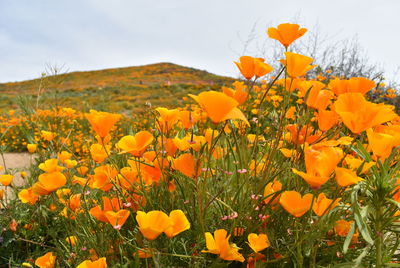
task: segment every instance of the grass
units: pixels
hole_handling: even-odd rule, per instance
[[[224,85],[229,85],[235,82],[233,78],[215,75],[208,72],[171,63],[158,63],[149,65],[130,67],[109,69],[94,71],[76,72],[47,76],[37,79],[19,82],[0,83],[0,110],[5,110],[17,107],[15,99],[22,95],[31,97],[35,99],[38,94],[38,89],[42,87],[41,100],[41,108],[46,109],[61,106],[84,110],[91,108],[116,112],[131,111],[135,113],[143,109],[146,103],[150,103],[155,106],[163,105],[167,107],[182,103],[182,98],[188,93],[196,94],[205,90],[215,90]]]

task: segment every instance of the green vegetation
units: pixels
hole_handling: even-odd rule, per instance
[[[69,107],[86,110],[90,108],[119,112],[128,111],[135,113],[141,111],[146,103],[150,103],[154,106],[162,105],[167,107],[171,107],[178,104],[182,104],[182,98],[189,93],[198,93],[204,90],[217,90],[223,85],[231,85],[235,79],[216,75],[200,70],[169,63],[158,63],[149,65],[101,70],[95,71],[75,72],[53,75],[45,75],[41,78],[27,81],[0,84],[0,110],[6,110],[17,107],[16,98],[22,95],[31,97],[35,99],[40,95],[40,108],[44,109],[53,108],[57,106]]]

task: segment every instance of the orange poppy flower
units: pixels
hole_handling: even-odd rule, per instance
[[[303,55],[290,52],[285,52],[286,59],[285,60],[281,60],[281,63],[285,65],[286,66],[286,70],[288,74],[291,78],[297,78],[306,75],[307,72],[317,66],[315,65],[309,65],[312,63],[313,59],[309,57]]]
[[[149,240],[154,240],[171,225],[170,220],[167,214],[161,211],[154,210],[147,213],[141,211],[137,211],[136,219],[138,223],[140,232],[144,235],[143,236]]]
[[[106,159],[108,158],[111,147],[112,146],[107,145],[103,146],[103,145],[99,143],[95,143],[90,146],[90,154],[93,160],[97,163],[101,163]]]
[[[72,211],[76,211],[80,208],[81,202],[81,194],[74,194],[72,195],[71,195],[68,202],[68,206]]]
[[[363,165],[360,173],[363,174],[365,174],[371,167],[375,165],[375,162],[371,161],[372,162],[365,162],[364,159],[357,158],[351,155],[347,155],[344,161],[347,166],[352,170],[358,170],[358,168],[362,165]]]
[[[302,28],[297,24],[284,23],[277,26],[277,28],[272,27],[268,28],[268,29],[267,33],[270,38],[277,40],[283,45],[287,48],[291,43],[297,39],[302,36],[307,32],[307,28]]]
[[[308,125],[303,126],[299,126],[296,124],[289,124],[285,127],[290,133],[290,140],[295,144],[302,144],[306,142],[310,144],[313,143],[320,138],[321,134],[319,133],[312,134],[314,131],[313,127],[312,127]]]
[[[337,124],[339,120],[339,117],[336,112],[327,110],[319,110],[318,113],[317,118],[318,122],[318,126],[321,131],[327,131]]]
[[[47,131],[42,130],[41,132],[41,136],[42,136],[44,140],[48,141],[52,141],[57,135],[57,134],[53,132]]]
[[[90,147],[90,153],[93,160],[97,163],[102,163],[107,157],[108,159],[108,155],[103,145],[96,143],[97,144],[92,144]]]
[[[374,128],[374,132],[386,134],[390,135],[394,137],[395,141],[394,143],[395,147],[400,146],[400,122],[396,122],[396,124],[380,125],[379,125]]]
[[[266,259],[266,257],[265,255],[260,253],[255,253],[257,254],[251,254],[248,256],[247,263],[247,268],[255,268],[259,261],[263,261],[263,263]],[[275,252],[273,255],[275,259],[279,259],[280,258],[279,254]]]
[[[333,93],[329,90],[322,90],[313,87],[310,91],[306,102],[307,106],[308,106],[315,109],[321,110],[325,110],[330,103],[330,101],[333,97]]]
[[[90,110],[90,113],[85,113],[85,116],[91,125],[94,131],[102,138],[106,137],[117,122],[120,120],[121,116],[120,114],[115,114],[104,112],[99,112],[95,110]]]
[[[69,245],[73,247],[74,246],[77,244],[78,238],[75,236],[70,236],[65,239],[65,240]]]
[[[47,195],[51,193],[51,192],[46,190],[42,184],[43,183],[37,182],[33,184],[31,188],[32,188],[33,193],[40,196],[45,195]]]
[[[337,78],[334,79],[329,82],[329,88],[337,95],[353,92],[354,93],[360,93],[364,95],[371,90],[376,86],[376,83],[373,81],[363,77],[353,77],[348,80],[341,80]]]
[[[277,203],[279,199],[279,196],[275,196],[275,193],[281,190],[282,189],[282,185],[280,181],[276,180],[275,180],[272,182],[268,183],[265,187],[263,196],[265,197],[264,202],[265,204],[269,204],[273,199],[272,204],[273,204]]]
[[[27,144],[27,148],[29,153],[34,153],[36,150],[38,145],[36,144]]]
[[[154,162],[152,161],[156,160],[157,156],[157,153],[154,151],[145,151],[147,152],[143,153],[143,159],[144,157],[147,161]],[[172,139],[167,139],[170,140]]]
[[[303,95],[303,90],[304,86],[302,86],[303,83],[308,82],[314,82],[312,81],[305,81],[302,79],[295,78],[289,79],[288,79],[283,78],[276,81],[276,85],[280,85],[287,91],[292,92],[296,90],[297,89],[301,90],[297,93],[299,98],[304,97],[305,93]],[[308,86],[306,90],[304,91],[306,91],[310,89],[310,86]],[[270,90],[271,94],[274,91]]]
[[[128,160],[128,163],[133,170],[137,173],[140,174],[139,178],[143,183],[147,185],[151,185],[153,182],[158,183],[162,175],[160,166],[164,165],[165,166],[167,165],[167,161],[168,160],[164,159],[164,163],[158,161],[158,160],[151,163],[149,163],[155,167],[152,167],[148,165],[141,163],[138,167],[137,162],[136,162],[132,160]]]
[[[169,216],[170,222],[170,226],[165,229],[164,232],[167,236],[169,238],[171,238],[186,230],[190,229],[190,223],[187,218],[183,211],[179,210],[174,210],[170,212]]]
[[[81,166],[76,169],[78,173],[82,176],[85,176],[87,173],[89,169],[87,166]]]
[[[392,120],[397,117],[397,114],[393,111],[394,107],[389,105],[377,104],[367,101],[361,93],[345,93],[340,95],[334,105],[335,110],[342,120],[345,125],[354,133],[358,134],[367,129],[372,127]]]
[[[322,143],[323,144],[316,144],[309,146],[305,149],[305,162],[307,171],[313,171],[319,175],[324,176],[329,176],[333,171],[342,158],[343,157],[343,153],[342,149],[333,146],[329,146]]]
[[[351,225],[354,222],[352,221],[347,221],[342,219],[337,221],[336,222],[334,228],[336,234],[342,237],[346,237],[349,231],[350,231]]]
[[[331,174],[335,169],[338,164],[342,158],[343,152],[340,148],[331,146],[325,146],[320,144],[316,144],[311,146],[307,146],[304,151],[305,155],[305,161],[306,169],[307,173],[302,172],[297,170],[293,168],[292,171],[296,174],[300,176],[313,188],[318,188],[328,181]]]
[[[66,160],[71,159],[72,155],[72,154],[66,151],[63,151],[57,154],[58,158],[61,162],[61,163],[65,163]]]
[[[250,56],[243,56],[238,60],[241,62],[234,62],[239,69],[242,74],[246,79],[251,79],[255,75],[257,79],[258,78],[267,74],[269,73],[274,69],[269,65],[265,63],[264,64],[264,59],[260,58],[254,58]]]
[[[293,158],[291,157],[295,158],[298,154],[298,152],[294,149],[281,148],[279,149],[282,154],[287,158]]]
[[[319,147],[324,146],[333,147],[341,145],[343,145],[347,146],[352,144],[353,138],[352,138],[348,136],[343,136],[339,138],[334,140],[326,140],[322,141],[317,144],[313,144]]]
[[[13,175],[9,174],[2,174],[4,175],[0,175],[0,183],[5,186],[9,186],[13,180]]]
[[[301,177],[309,184],[312,189],[318,189],[329,180],[329,176],[322,176],[314,173],[308,172],[307,173],[303,172],[300,171],[294,168],[292,168],[292,172],[297,175]]]
[[[102,198],[103,206],[103,210],[100,205],[98,205],[94,207],[89,210],[89,213],[98,220],[104,222],[109,222],[108,218],[106,216],[106,212],[113,211],[117,212],[121,210],[122,205],[122,201],[119,199],[115,197],[110,199],[110,198],[103,196]]]
[[[121,140],[117,143],[117,147],[123,151],[120,153],[129,153],[137,157],[141,156],[143,153],[152,142],[154,138],[152,134],[150,132],[146,131],[141,131],[137,133],[136,132],[135,136],[128,135],[121,138]]]
[[[296,111],[296,107],[295,106],[291,106],[287,111],[285,114],[285,118],[295,120],[296,118],[296,114],[295,116]]]
[[[394,189],[393,194],[393,200],[397,201],[395,202],[400,202],[400,179],[397,179],[397,181],[395,183],[396,188]],[[400,213],[399,210],[398,213]]]
[[[371,129],[367,129],[367,134],[369,146],[371,149],[374,155],[382,159],[383,160],[387,158],[391,153],[393,148],[396,147],[399,142],[400,138],[397,134],[397,137],[386,133],[375,132],[375,131]]]
[[[204,250],[201,252],[214,254],[219,255],[220,258],[224,260],[244,262],[244,257],[238,252],[239,248],[237,248],[235,244],[229,244],[229,240],[230,236],[227,236],[227,231],[223,229],[219,229],[214,232],[214,237],[211,233],[207,232],[205,234],[207,250]]]
[[[102,257],[97,260],[93,261],[89,260],[84,261],[77,266],[76,268],[107,268],[106,258],[104,257]]]
[[[299,91],[298,90],[297,96],[298,98],[302,98],[306,96],[308,92],[309,92],[313,89],[315,89],[317,93],[318,92],[327,87],[326,86],[324,83],[318,81],[310,80],[312,81],[297,79],[292,79],[295,81],[300,81],[296,83],[298,83],[298,87]],[[286,83],[289,83],[293,80],[289,79],[290,80],[286,79]]]
[[[184,137],[181,139],[177,137],[176,137],[172,139],[171,138],[172,142],[176,148],[176,150],[183,151],[185,151],[189,149],[191,144],[189,142],[190,138],[186,137]]]
[[[328,88],[338,96],[339,95],[344,93],[348,93],[348,80],[344,79],[334,78],[329,81]]]
[[[60,172],[52,172],[50,173],[46,173],[39,175],[38,182],[43,189],[49,193],[54,191],[60,188],[66,184],[66,179],[65,175]]]
[[[260,234],[258,235],[254,233],[250,233],[248,236],[248,243],[250,247],[253,251],[257,253],[260,251],[264,250],[264,249],[269,247],[270,245],[268,238],[266,234]]]
[[[175,139],[170,138],[166,138],[168,139],[159,139],[158,141],[161,148],[167,152],[168,156],[174,156],[177,150],[180,149],[175,142],[176,141],[174,140],[179,138],[173,138]],[[149,161],[154,161],[155,158],[155,152],[153,151],[154,158],[153,156],[151,160],[150,158]],[[148,159],[145,155],[149,153],[150,152],[145,152],[143,156]]]
[[[97,143],[106,145],[111,141],[111,137],[108,133],[105,137],[101,137],[98,135],[95,136],[95,138],[97,142]]]
[[[219,135],[219,131],[214,129],[208,128],[204,131],[204,136],[208,144],[211,144],[212,141],[216,142],[215,141],[215,140],[218,136]]]
[[[76,160],[67,159],[66,161],[65,159],[65,163],[66,167],[70,169],[76,166],[78,163]]]
[[[18,223],[15,219],[12,219],[8,226],[10,230],[14,232],[15,233],[17,231]]]
[[[222,87],[223,93],[230,97],[234,98],[237,102],[238,100],[239,105],[241,105],[245,103],[248,97],[248,92],[244,91],[244,85],[236,87],[236,90],[226,87]]]
[[[133,254],[136,258],[137,255],[139,258],[149,258],[153,256],[152,251],[153,250],[149,248],[145,248],[143,249],[138,249],[138,252],[136,252]]]
[[[199,173],[199,167],[196,168],[197,163],[192,154],[188,153],[180,155],[177,159],[173,160],[173,165],[174,169],[178,170],[184,174],[185,175],[192,178],[196,177]]]
[[[36,259],[35,264],[37,266],[41,268],[53,268],[55,264],[56,256],[54,256],[52,252],[49,252],[44,255]]]
[[[118,171],[113,167],[109,165],[104,165],[98,167],[94,169],[94,175],[88,175],[89,178],[88,183],[89,187],[93,189],[101,189],[104,191],[108,191],[111,189],[112,185],[111,180],[115,178],[118,174]]]
[[[256,77],[257,78],[261,77],[273,71],[273,67],[263,61],[265,60],[261,58],[255,58],[254,63],[254,74]]]
[[[39,169],[40,169],[48,173],[56,172],[61,171],[65,168],[63,167],[58,165],[58,159],[48,159],[43,163],[39,164]]]
[[[194,125],[199,119],[199,115],[196,113],[192,111],[180,111],[178,117],[179,115],[179,119],[185,129],[188,129]]]
[[[207,114],[214,123],[222,122],[226,120],[233,119],[237,119],[245,121],[249,125],[248,121],[244,115],[237,107],[239,104],[236,100],[228,96],[223,93],[214,91],[207,91],[201,93],[197,96],[190,94],[188,95],[191,97],[198,103]]]
[[[179,112],[181,112],[177,109],[168,109],[163,107],[159,107],[155,109],[160,115],[160,117],[163,121],[171,123],[172,125],[176,123],[179,119]]]
[[[351,185],[356,184],[364,179],[358,177],[356,173],[350,169],[337,167],[335,170],[336,176],[335,178],[338,185],[342,187],[350,186]]]
[[[176,148],[181,151],[185,151],[191,148],[196,151],[199,151],[206,140],[205,139],[203,136],[189,135],[180,139],[177,137],[175,137],[172,141]]]
[[[313,211],[319,216],[321,216],[327,213],[332,209],[338,205],[341,199],[339,198],[335,200],[330,199],[326,197],[324,193],[320,193],[315,201],[314,200],[313,207]]]
[[[180,111],[177,109],[172,109],[170,110],[166,108],[160,107],[159,107],[155,109],[160,115],[157,119],[157,123],[160,130],[165,133],[169,131],[180,119]]]
[[[65,208],[63,210],[60,214],[65,217],[68,218],[72,219],[76,219],[76,215],[77,213],[81,213],[83,211],[80,209],[81,201],[81,194],[73,194],[75,195],[71,195],[67,201],[60,200],[60,203],[64,203],[65,204]],[[58,190],[57,193],[58,195]]]
[[[311,194],[306,194],[302,197],[300,193],[296,191],[286,191],[281,194],[279,201],[279,202],[285,210],[295,217],[300,217],[310,210],[313,197],[313,195]]]
[[[66,201],[65,198],[69,197],[71,194],[71,189],[67,188],[63,188],[56,191],[57,198],[58,197],[60,202],[63,203],[67,202]]]
[[[22,203],[28,203],[32,205],[34,205],[37,201],[39,197],[37,194],[35,194],[32,188],[27,188],[29,189],[24,189],[19,192],[18,195],[18,196]]]
[[[116,184],[117,184],[126,189],[128,189],[132,188],[135,184],[135,183],[140,181],[138,177],[138,172],[130,167],[125,167],[120,170],[121,175],[120,173],[116,178]]]
[[[110,224],[116,229],[120,229],[125,222],[128,218],[130,214],[130,211],[123,209],[122,210],[114,211],[105,211],[104,214]]]
[[[83,177],[73,176],[72,181],[71,179],[72,184],[78,184],[82,186],[85,186],[87,184],[88,180],[89,179],[81,178]]]

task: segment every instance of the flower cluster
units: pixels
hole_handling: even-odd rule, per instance
[[[219,91],[211,90],[190,94],[186,106],[175,108],[157,107],[144,120],[149,127],[125,123],[130,121],[120,114],[91,110],[87,113],[78,113],[67,109],[68,115],[53,114],[37,125],[53,127],[31,131],[32,142],[26,143],[27,149],[35,158],[22,187],[13,182],[14,171],[6,169],[6,174],[0,177],[0,182],[6,189],[0,193],[2,204],[0,238],[7,254],[10,245],[23,250],[13,262],[26,267],[104,267],[120,264],[135,266],[183,267],[190,266],[206,267],[223,263],[245,263],[250,267],[274,264],[291,267],[338,265],[358,265],[382,267],[389,263],[398,261],[400,182],[399,174],[400,118],[392,105],[373,102],[371,97],[378,85],[373,80],[361,77],[345,78],[318,75],[312,58],[291,52],[291,44],[308,31],[296,24],[284,23],[267,31],[269,37],[281,42],[285,50],[276,70],[262,58],[242,56],[235,63],[244,79],[222,87]],[[80,122],[66,134],[62,124],[74,124]]]

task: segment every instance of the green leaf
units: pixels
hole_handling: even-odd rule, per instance
[[[366,257],[371,247],[372,246],[368,246],[366,247],[365,247],[359,256],[354,260],[355,264],[355,267],[362,267],[361,262],[362,261],[364,257]]]
[[[362,236],[365,240],[365,241],[371,245],[373,245],[374,241],[371,237],[369,229],[367,224],[366,221],[368,209],[368,206],[363,207],[361,210],[357,202],[357,189],[358,188],[354,187],[351,196],[354,215],[354,218],[356,222]]]
[[[385,266],[388,267],[400,267],[400,264],[398,263],[386,263]]]
[[[352,262],[348,262],[346,263],[336,264],[332,267],[339,268],[351,268],[360,267],[364,267],[362,266],[354,266],[356,265]]]
[[[366,220],[366,212],[368,208],[367,206],[363,208],[362,207],[361,213],[360,213],[358,205],[355,205],[355,207],[357,207],[356,211],[354,211],[354,217],[361,234],[366,241],[367,242],[372,245],[375,243],[371,237],[368,226],[366,223],[365,218]]]
[[[354,151],[365,160],[368,162],[372,161],[372,159],[370,153],[367,152],[360,140],[357,140],[357,146],[352,147],[353,151]]]
[[[348,248],[350,244],[352,237],[355,232],[355,225],[354,221],[351,225],[350,231],[348,233],[346,237],[345,241],[343,245],[343,253],[347,253]]]
[[[389,200],[389,202],[394,204],[395,205],[400,209],[400,202],[398,202],[392,199],[387,199],[388,202]]]

